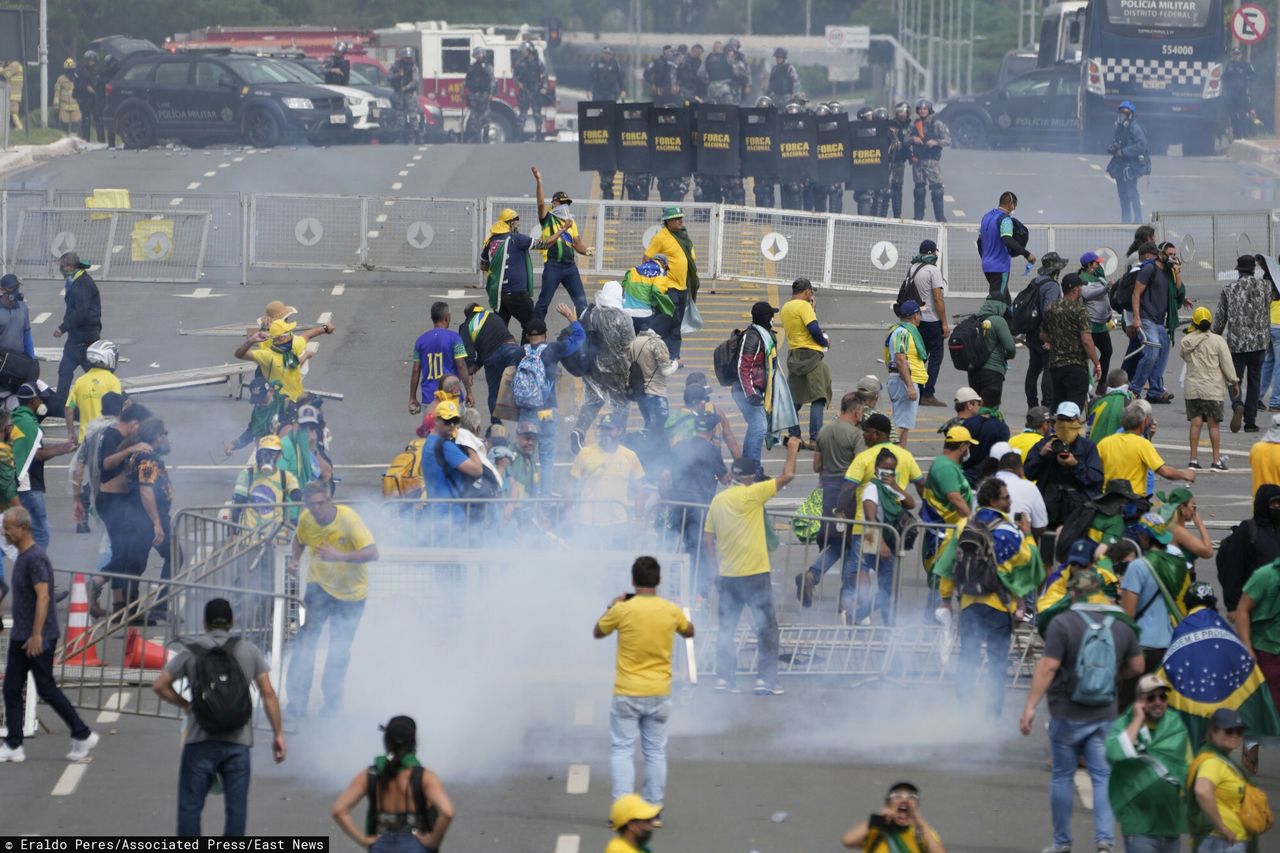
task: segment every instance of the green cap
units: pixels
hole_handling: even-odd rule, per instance
[[[671,219],[679,218],[683,218],[683,214],[680,208],[675,206],[665,207],[663,211],[662,218],[664,222]]]

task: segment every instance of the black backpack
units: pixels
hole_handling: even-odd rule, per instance
[[[248,679],[233,653],[240,638],[230,638],[224,644],[208,647],[195,643],[184,643],[194,659],[194,668],[190,686],[191,694],[191,709],[199,726],[210,735],[225,734],[239,730],[249,724],[252,718],[253,708]]]
[[[963,595],[979,596],[1003,592],[1004,588],[998,576],[998,564],[992,532],[998,520],[987,523],[970,518],[958,536],[952,574],[956,589]]]
[[[1050,276],[1037,276],[1013,299],[1010,315],[1010,328],[1013,333],[1032,337],[1038,333],[1043,317],[1040,310],[1041,302],[1041,290],[1045,283],[1055,281]]]
[[[1011,216],[1007,216],[1012,220],[1012,235],[1013,239],[1017,244],[1025,249],[1029,241],[1029,230],[1018,218]],[[1019,256],[1012,250],[1007,250],[1011,256]]]
[[[1128,271],[1116,282],[1108,288],[1108,297],[1110,306],[1113,310],[1122,312],[1132,309],[1132,299],[1138,274],[1142,271],[1140,267]]]
[[[742,349],[744,332],[735,328],[727,338],[716,347],[713,354],[713,365],[716,378],[721,386],[730,386],[738,381],[738,365]]]
[[[923,300],[915,283],[915,277],[925,264],[919,263],[912,267],[900,286],[893,308],[895,315],[899,314],[900,306],[908,300],[915,301],[919,304],[923,304]]]
[[[425,794],[422,789],[422,780],[426,770],[421,765],[411,768],[409,785],[412,796],[417,823],[416,830],[422,832],[429,832],[433,830],[439,814],[437,807],[427,802]],[[376,819],[379,810],[378,784],[379,780],[377,766],[371,766],[367,769],[366,782],[366,794],[369,805],[366,817],[366,834],[373,835],[377,832]]]
[[[962,320],[952,331],[947,344],[953,365],[957,370],[966,371],[981,369],[989,357],[991,350],[982,327],[983,319],[974,313]]]

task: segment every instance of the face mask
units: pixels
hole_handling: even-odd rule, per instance
[[[1267,512],[1269,518],[1274,522],[1280,523],[1280,507],[1274,505],[1270,505]]]
[[[43,417],[47,415],[48,411],[47,407],[44,403],[40,403],[35,410],[38,417]]]
[[[960,461],[962,464],[968,461],[972,453],[968,450],[965,450],[962,456]]]
[[[892,469],[877,469],[876,474],[877,478],[881,480],[893,480],[896,472]]]
[[[1075,421],[1065,420],[1055,422],[1054,430],[1057,437],[1066,444],[1070,445],[1079,437],[1083,429],[1083,424]]]

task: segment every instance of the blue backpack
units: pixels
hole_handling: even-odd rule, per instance
[[[1116,649],[1112,626],[1116,618],[1110,614],[1099,623],[1090,618],[1083,610],[1074,610],[1085,623],[1085,631],[1075,663],[1074,674],[1075,685],[1070,701],[1083,705],[1094,707],[1108,706],[1115,701],[1117,672]]]
[[[516,405],[522,408],[542,409],[546,404],[551,390],[544,361],[541,356],[547,345],[546,343],[535,346],[527,344],[523,347],[525,354],[517,365],[512,384],[512,392]]]

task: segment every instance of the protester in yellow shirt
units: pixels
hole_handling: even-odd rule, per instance
[[[112,341],[98,340],[86,349],[86,360],[91,367],[72,384],[66,405],[68,435],[76,434],[78,443],[83,443],[88,425],[102,415],[102,397],[109,393],[123,393],[120,381],[114,374],[118,361],[118,349]]]
[[[610,715],[611,761],[613,795],[615,799],[635,791],[634,749],[637,738],[643,738],[645,767],[643,798],[661,808],[665,796],[667,724],[671,710],[671,659],[674,634],[691,639],[694,635],[694,627],[680,606],[657,596],[657,587],[661,579],[660,565],[653,557],[641,556],[633,562],[631,573],[635,594],[623,594],[613,600],[594,628],[593,635],[600,640],[617,630],[618,636],[615,686]]]
[[[1103,482],[1109,482],[1114,479],[1123,479],[1129,482],[1134,494],[1149,495],[1154,492],[1154,479],[1150,475],[1154,473],[1165,479],[1194,482],[1197,473],[1192,469],[1175,469],[1166,464],[1150,440],[1143,436],[1151,418],[1138,400],[1125,408],[1121,421],[1123,432],[1103,437],[1096,446],[1103,465]]]
[[[907,300],[898,309],[899,322],[892,328],[885,342],[884,361],[889,371],[886,387],[893,406],[893,422],[899,432],[899,444],[907,445],[909,431],[915,428],[920,402],[920,387],[928,381],[927,365],[928,352],[919,329],[922,308],[913,300]]]
[[[329,335],[335,331],[335,326],[329,322],[296,334],[296,323],[285,319],[276,319],[271,322],[267,331],[257,331],[237,348],[234,354],[235,358],[254,362],[268,382],[278,379],[282,384],[282,394],[294,403],[304,394],[301,366],[310,357],[306,350],[307,344],[311,339],[322,334]],[[269,340],[271,346],[263,348],[256,345]]]
[[[674,306],[670,333],[660,332],[667,343],[672,360],[679,361],[681,356],[682,337],[681,328],[691,300],[696,300],[699,281],[696,262],[696,255],[691,239],[683,225],[683,213],[679,207],[671,206],[663,209],[663,225],[651,240],[645,250],[645,261],[652,260],[659,255],[665,256],[667,263],[667,278],[671,281],[666,294]]]
[[[853,496],[856,504],[855,519],[863,518],[862,488],[876,476],[876,460],[881,450],[888,448],[896,458],[895,481],[899,491],[905,492],[913,483],[918,494],[923,498],[925,476],[914,456],[901,446],[889,443],[889,435],[892,428],[888,417],[879,412],[868,417],[863,425],[863,432],[868,448],[855,456],[845,474],[845,480],[858,485],[857,493]],[[861,532],[860,527],[855,527],[852,532],[856,534]]]
[[[939,835],[925,820],[920,810],[920,790],[914,783],[904,781],[893,785],[886,796],[884,808],[848,830],[841,838],[842,845],[847,849],[861,850],[870,853],[943,853],[944,849]]]
[[[1249,462],[1252,474],[1252,491],[1255,495],[1262,484],[1280,484],[1280,414],[1273,414],[1270,428],[1265,432],[1260,440],[1254,444],[1250,451]]]
[[[641,853],[650,849],[648,845],[655,829],[660,825],[658,818],[662,810],[660,805],[647,802],[636,794],[628,794],[616,799],[610,811],[610,824],[617,834],[606,845],[604,853]]]
[[[719,564],[719,624],[717,640],[717,692],[735,692],[734,679],[737,663],[735,639],[743,607],[749,608],[756,628],[759,652],[758,677],[755,684],[756,695],[779,695],[784,691],[777,686],[778,629],[770,580],[770,564],[765,525],[769,523],[764,511],[765,504],[793,479],[800,440],[789,436],[786,440],[787,456],[783,471],[777,478],[756,482],[757,461],[745,457],[734,461],[732,468],[732,484],[714,497],[708,509],[704,525],[704,560],[715,554]]]
[[[1205,744],[1190,765],[1187,783],[1194,796],[1194,807],[1190,809],[1191,834],[1196,849],[1207,849],[1204,842],[1211,837],[1219,846],[1214,850],[1235,851],[1237,843],[1241,851],[1252,838],[1244,827],[1241,816],[1247,779],[1230,755],[1240,750],[1245,732],[1244,723],[1238,712],[1229,708],[1220,708],[1212,714]]]
[[[806,449],[817,450],[817,435],[823,426],[827,401],[833,398],[830,371],[824,360],[824,354],[829,342],[819,326],[813,305],[815,297],[813,286],[807,278],[797,278],[792,285],[792,299],[785,303],[779,315],[789,349],[787,362],[788,384],[798,413],[805,403],[810,404],[809,439]],[[798,424],[790,430],[792,435],[800,436],[800,428]]]
[[[307,546],[313,550],[303,601],[307,617],[296,641],[286,683],[287,715],[297,718],[306,716],[313,674],[316,642],[326,623],[330,625],[322,684],[324,699],[322,714],[334,714],[341,710],[343,688],[352,642],[363,612],[367,590],[368,573],[365,564],[376,561],[380,555],[371,533],[353,508],[333,504],[327,483],[312,481],[303,490],[304,510],[299,519],[288,567],[291,574],[297,575],[301,557]]]
[[[580,525],[615,540],[625,540],[629,529],[627,507],[634,506],[633,520],[642,519],[644,512],[643,467],[636,453],[620,443],[624,426],[610,415],[600,420],[597,432],[597,444],[584,446],[574,459],[570,471],[574,481],[575,495],[581,502],[578,512]]]
[[[1030,450],[1042,439],[1053,431],[1054,416],[1048,407],[1037,406],[1028,410],[1025,422],[1025,429],[1020,433],[1012,436],[1009,440],[1011,447],[1019,452],[1024,463]]]

